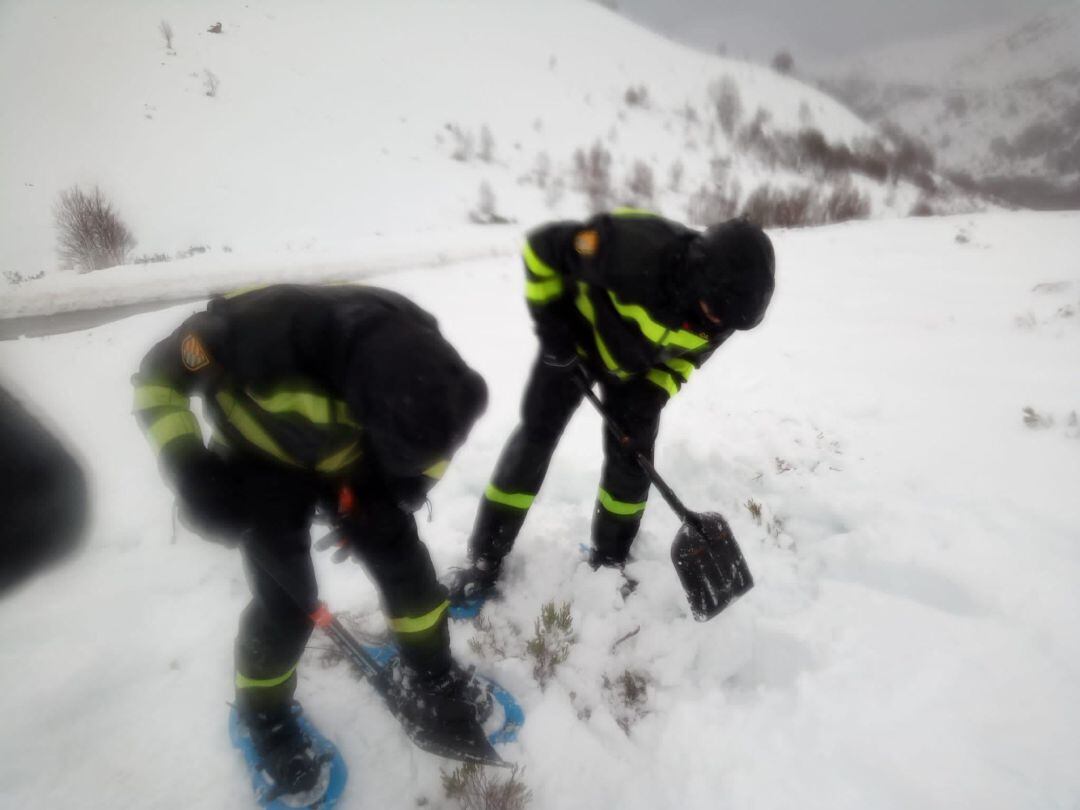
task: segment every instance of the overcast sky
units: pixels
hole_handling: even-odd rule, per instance
[[[1055,0],[616,0],[619,11],[671,36],[713,51],[723,43],[730,55],[766,59],[785,47],[800,61],[808,65],[894,42],[988,24],[1007,17],[1026,16],[1053,4]]]

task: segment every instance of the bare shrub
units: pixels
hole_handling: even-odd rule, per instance
[[[771,66],[774,70],[783,75],[790,75],[794,70],[794,59],[790,52],[785,50],[776,53],[771,61]]]
[[[648,89],[642,84],[637,86],[632,86],[627,88],[624,94],[624,101],[627,106],[645,108],[649,108],[649,96]]]
[[[681,161],[677,161],[671,165],[669,170],[668,187],[671,191],[676,192],[680,190],[685,173],[685,169],[684,165]]]
[[[871,210],[871,204],[869,198],[858,190],[849,178],[845,177],[842,181],[838,182],[824,200],[821,209],[816,218],[822,222],[841,222],[869,217]]]
[[[174,32],[170,23],[165,20],[161,20],[159,27],[160,32],[165,41],[167,51],[172,51],[173,47],[173,40]]]
[[[634,207],[651,207],[653,203],[655,194],[655,182],[652,168],[646,162],[638,160],[632,165],[630,173],[626,180],[627,204]]]
[[[651,680],[646,673],[627,669],[613,679],[603,675],[602,688],[605,692],[617,724],[628,735],[632,725],[647,714],[648,685]]]
[[[489,127],[485,124],[481,129],[477,151],[477,156],[480,161],[487,163],[491,163],[494,158],[494,139]]]
[[[762,523],[762,504],[750,497],[745,504],[755,523],[760,526]]]
[[[600,141],[596,141],[589,150],[577,149],[574,155],[574,173],[577,187],[584,192],[589,204],[590,213],[598,213],[611,207],[612,194],[611,175],[612,156],[610,152]]]
[[[474,140],[472,134],[466,131],[457,124],[448,123],[444,126],[453,138],[453,147],[451,153],[451,159],[463,162],[467,162],[471,160],[474,154]]]
[[[925,196],[920,196],[909,212],[909,216],[914,217],[928,217],[937,215],[935,210]]]
[[[545,205],[550,209],[555,207],[561,200],[565,191],[565,182],[562,177],[556,176],[547,186],[544,196]]]
[[[216,97],[220,84],[220,80],[213,72],[208,69],[204,70],[204,89],[205,95],[212,98]]]
[[[544,604],[534,626],[535,636],[526,643],[526,652],[534,661],[533,674],[542,690],[553,676],[557,667],[567,660],[571,647],[576,641],[571,613],[571,603],[563,603],[560,607],[553,601]]]
[[[710,83],[708,90],[709,96],[714,106],[717,118],[722,128],[728,137],[732,137],[742,116],[743,110],[740,94],[736,83],[729,75]]]
[[[1048,414],[1041,414],[1032,407],[1028,406],[1023,409],[1023,421],[1026,426],[1031,429],[1046,429],[1054,426],[1054,420],[1052,416]]]
[[[523,810],[531,800],[531,792],[518,777],[519,771],[516,766],[511,769],[507,779],[492,778],[483,765],[473,762],[463,764],[449,773],[443,771],[441,775],[443,788],[446,798],[456,803],[461,810]]]
[[[161,263],[171,261],[171,259],[167,254],[158,252],[153,254],[144,254],[133,258],[132,263],[137,265],[140,264],[146,264]]]
[[[490,184],[485,181],[479,185],[479,197],[477,206],[468,215],[469,220],[476,224],[508,224],[511,220],[497,213],[495,196]]]
[[[532,181],[540,188],[546,188],[550,179],[552,166],[550,157],[547,152],[540,152],[536,157],[531,175]]]
[[[733,184],[730,189],[726,185],[712,184],[702,184],[695,192],[690,195],[687,208],[687,217],[690,223],[705,226],[726,220],[734,216],[738,209],[740,190],[737,184]]]
[[[216,22],[210,26],[207,30],[209,33],[220,34],[223,32],[222,22]]]
[[[89,194],[75,186],[62,192],[54,209],[54,217],[58,232],[58,253],[63,266],[85,272],[123,264],[129,252],[134,248],[136,241],[117,213],[96,185]]]
[[[42,270],[35,274],[25,275],[18,271],[4,271],[3,276],[5,280],[9,285],[16,286],[32,281],[39,280],[44,277],[46,271]]]

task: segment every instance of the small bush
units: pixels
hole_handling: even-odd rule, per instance
[[[687,217],[691,224],[705,226],[724,221],[734,216],[738,209],[740,190],[737,184],[733,184],[731,188],[715,184],[702,184],[697,191],[691,194],[687,206]]]
[[[612,157],[610,151],[597,140],[589,150],[579,149],[574,153],[574,170],[577,187],[584,192],[589,204],[590,213],[598,213],[610,208],[613,194],[611,183],[611,169]]]
[[[485,124],[481,129],[477,155],[478,159],[486,163],[491,163],[494,158],[494,139],[489,127]]]
[[[925,196],[921,196],[912,207],[909,213],[910,217],[929,217],[937,215],[934,209]]]
[[[63,266],[85,272],[101,269],[125,263],[127,256],[137,242],[112,206],[96,186],[89,194],[76,186],[62,192],[54,209],[54,216],[59,235],[58,253]]]
[[[456,124],[448,123],[445,126],[446,130],[450,133],[453,139],[453,145],[451,153],[451,159],[462,162],[467,162],[471,160],[474,154],[474,140],[472,135]]]
[[[1039,413],[1033,408],[1029,406],[1023,409],[1023,421],[1026,426],[1031,429],[1048,429],[1054,425],[1054,420],[1052,416]]]
[[[24,275],[18,271],[4,271],[3,276],[5,280],[9,285],[16,286],[43,278],[45,274],[44,269],[35,274],[29,275]]]
[[[170,23],[165,20],[161,20],[159,27],[160,32],[165,41],[166,47],[168,51],[172,51],[173,47],[173,40],[174,32]]]
[[[794,59],[790,53],[785,50],[777,53],[771,61],[771,65],[774,70],[783,75],[790,75],[794,70]]]
[[[603,675],[602,688],[607,694],[607,700],[612,709],[616,722],[625,733],[629,734],[632,725],[647,714],[647,704],[649,677],[643,673],[627,669],[613,679]]]
[[[204,89],[205,95],[212,98],[216,97],[220,84],[219,78],[212,71],[208,70],[204,70]]]
[[[149,254],[144,254],[133,258],[132,263],[137,265],[142,264],[147,264],[167,262],[171,260],[167,254],[162,253]]]
[[[624,94],[624,101],[627,106],[635,107],[648,108],[649,104],[649,94],[647,88],[642,84],[637,86],[632,86],[627,88]]]
[[[638,160],[632,165],[630,174],[626,180],[627,204],[633,207],[651,208],[653,204],[655,193],[655,184],[654,175],[651,167],[643,161]]]
[[[531,792],[518,777],[518,767],[512,768],[507,779],[491,778],[484,767],[477,763],[465,763],[449,773],[442,771],[442,784],[447,799],[455,802],[463,810],[523,810],[531,800]]]
[[[559,606],[553,601],[543,605],[540,616],[535,623],[535,636],[526,643],[526,652],[534,661],[533,675],[542,689],[554,675],[556,668],[567,660],[572,646],[576,641],[571,613],[571,606],[569,602]]]
[[[760,526],[762,522],[762,504],[751,498],[744,504],[750,513],[752,518],[756,524]]]
[[[731,77],[726,76],[710,84],[708,91],[710,99],[713,103],[717,119],[725,133],[732,138],[742,116],[743,109],[740,95],[737,84]]]
[[[485,181],[480,184],[478,206],[469,212],[468,219],[475,224],[508,224],[511,220],[497,213],[494,193],[490,185]]]

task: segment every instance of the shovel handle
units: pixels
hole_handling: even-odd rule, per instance
[[[687,508],[659,474],[650,460],[640,450],[632,449],[635,459],[665,500],[682,521],[698,529],[696,514]],[[592,388],[593,381],[583,367],[578,363],[575,372],[575,378],[584,395],[599,413],[607,428],[622,446],[631,447],[632,440],[605,408]]]

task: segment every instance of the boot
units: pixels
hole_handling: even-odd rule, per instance
[[[447,585],[451,606],[458,607],[477,602],[481,603],[496,593],[501,564],[501,559],[482,556],[471,562],[465,567],[452,570]]]
[[[313,752],[310,742],[297,721],[301,711],[299,703],[293,702],[257,710],[244,710],[239,706],[240,717],[249,730],[253,745],[261,760],[265,771],[276,785],[275,795],[286,795],[303,793],[312,790],[318,783],[324,763]]]

